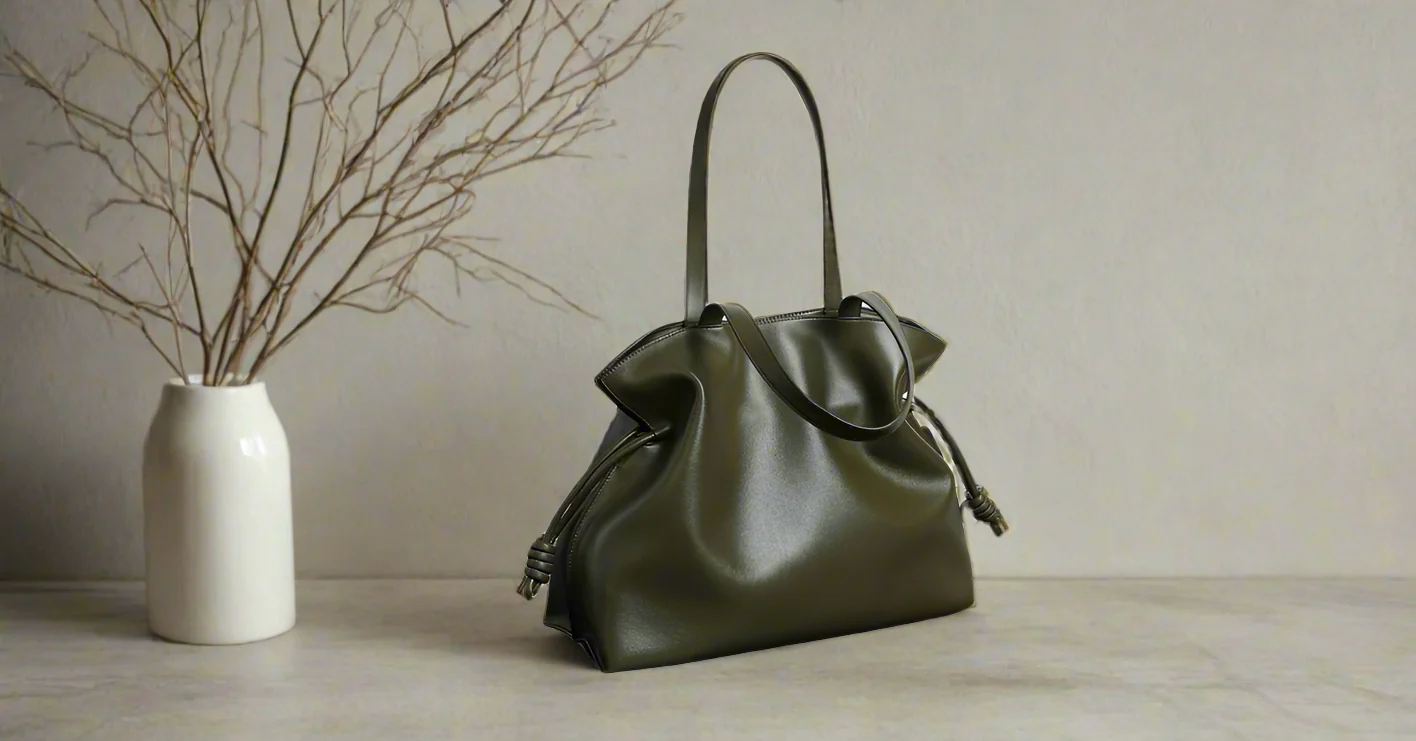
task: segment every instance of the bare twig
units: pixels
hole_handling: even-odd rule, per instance
[[[613,123],[595,114],[599,95],[655,49],[680,18],[667,0],[616,32],[618,0],[499,0],[471,19],[458,3],[399,0],[257,0],[235,5],[205,0],[91,0],[99,22],[88,52],[68,69],[49,74],[21,50],[6,46],[0,59],[0,75],[16,80],[54,108],[64,135],[38,146],[49,157],[72,151],[94,163],[113,189],[88,213],[87,224],[125,210],[165,222],[166,250],[134,242],[121,270],[108,272],[58,235],[0,174],[0,267],[44,290],[85,302],[110,319],[134,326],[176,374],[188,378],[187,341],[200,346],[203,384],[249,383],[325,312],[337,306],[382,315],[412,304],[456,325],[461,323],[420,291],[420,277],[433,269],[449,277],[458,296],[464,279],[505,283],[536,303],[594,316],[553,286],[492,252],[486,241],[462,233],[477,204],[477,187],[488,178],[542,161],[581,156],[575,145]],[[131,105],[114,112],[92,101],[73,84],[100,68],[125,71],[135,86]],[[228,292],[216,291],[202,267],[214,260],[209,246],[228,240],[239,271]],[[219,231],[193,214],[216,214]],[[166,343],[152,329],[158,322],[171,331]],[[264,98],[277,85],[280,103]]]

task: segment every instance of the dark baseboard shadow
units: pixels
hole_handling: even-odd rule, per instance
[[[584,651],[566,636],[540,625],[539,616],[529,619],[514,608],[517,603],[483,599],[464,604],[451,595],[444,601],[406,606],[377,604],[377,600],[398,598],[373,596],[354,605],[325,604],[316,596],[300,600],[298,624],[291,632],[249,645],[286,640],[301,641],[304,636],[334,637],[356,651],[361,643],[375,644],[382,650],[438,651],[465,655],[468,659],[487,658],[496,662],[517,661],[591,672],[598,671]],[[0,634],[11,636],[25,633],[42,634],[48,637],[118,639],[169,643],[148,630],[143,584],[139,582],[0,582]]]
[[[94,582],[69,584],[52,583],[0,582],[0,632],[42,630],[51,634],[56,632],[79,637],[128,638],[158,641],[148,630],[145,606],[145,595],[141,584]]]

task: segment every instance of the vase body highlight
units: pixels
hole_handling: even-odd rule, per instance
[[[165,385],[143,447],[144,534],[148,623],[153,634],[174,642],[209,645],[250,643],[283,634],[293,627],[296,619],[290,460],[286,434],[262,383],[236,386],[212,387],[172,380]]]

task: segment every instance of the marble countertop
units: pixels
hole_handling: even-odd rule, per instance
[[[238,647],[196,647],[168,644],[146,634],[141,584],[0,584],[0,739],[7,741],[224,741],[228,739],[526,740],[844,739],[1038,741],[1125,739],[1416,739],[1416,580],[985,580],[979,584],[979,607],[963,614],[914,625],[682,666],[610,675],[595,671],[571,641],[539,624],[542,601],[527,603],[514,595],[512,581],[302,581],[297,629],[270,641]]]

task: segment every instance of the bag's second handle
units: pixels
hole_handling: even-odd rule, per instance
[[[785,403],[810,424],[833,436],[852,441],[865,441],[877,439],[893,433],[904,424],[914,403],[915,371],[911,352],[902,327],[888,302],[874,291],[846,297],[840,304],[839,314],[846,317],[859,317],[862,305],[868,306],[879,316],[890,332],[903,357],[904,394],[895,417],[882,426],[860,426],[844,420],[812,401],[790,377],[771,348],[751,314],[742,306],[732,303],[710,304],[702,316],[704,325],[725,322],[759,373]]]
[[[768,52],[758,52],[745,55],[731,62],[719,73],[706,94],[702,104],[696,130],[691,160],[688,216],[685,326],[697,326],[708,302],[707,255],[707,203],[710,141],[715,108],[722,89],[729,75],[743,63],[756,59],[769,60],[785,72],[796,88],[809,112],[817,144],[820,163],[823,212],[823,241],[824,309],[829,313],[834,311],[842,299],[824,136],[820,115],[813,96],[802,74],[786,59]]]

